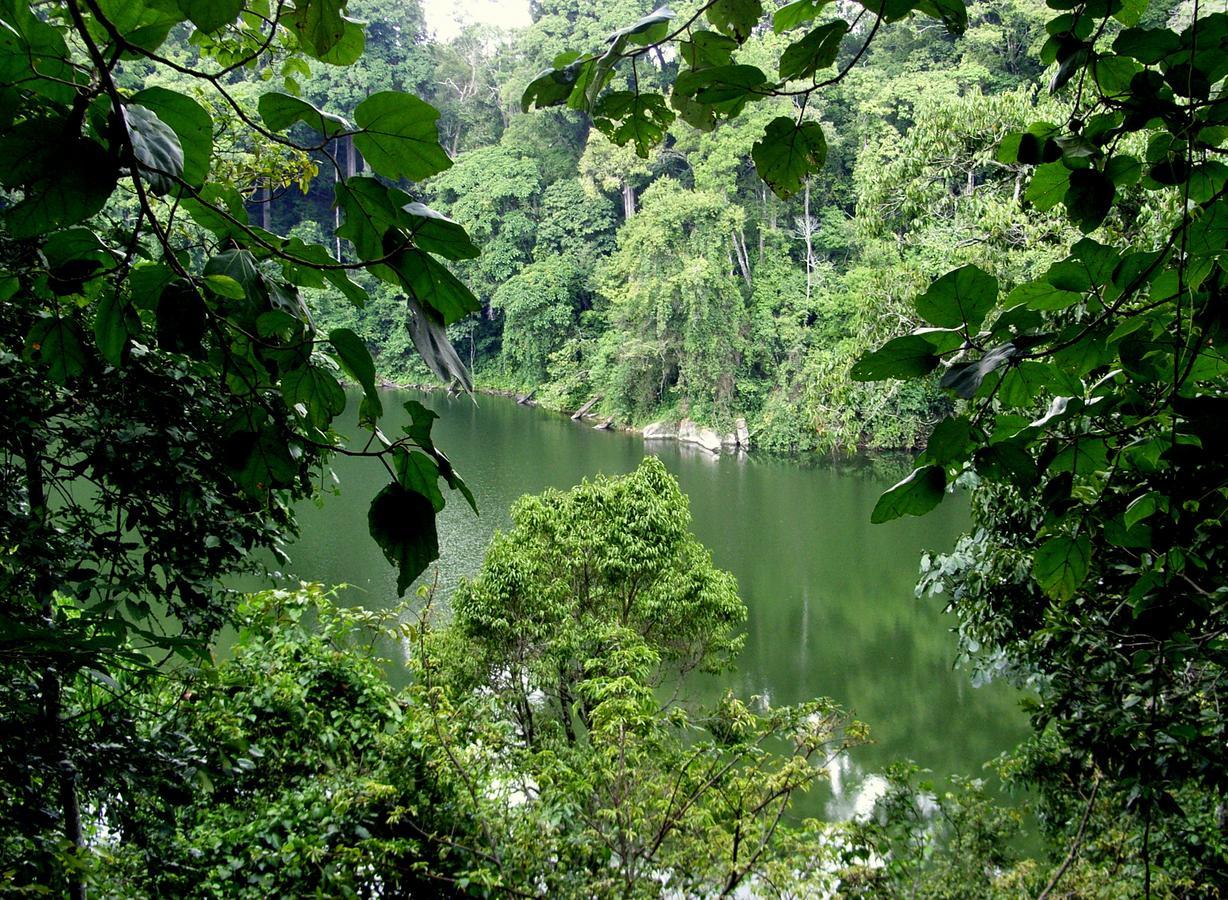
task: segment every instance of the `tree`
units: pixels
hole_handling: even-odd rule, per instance
[[[445,504],[439,482],[467,491],[430,436],[431,414],[417,407],[407,433],[390,440],[376,427],[383,408],[368,347],[348,328],[319,333],[298,291],[330,285],[358,306],[368,294],[350,275],[362,270],[402,291],[420,351],[437,370],[468,379],[444,335],[445,327],[479,308],[471,293],[438,261],[477,255],[464,230],[386,182],[422,181],[452,165],[437,139],[434,109],[407,93],[378,91],[354,106],[353,121],[321,111],[297,95],[295,80],[258,98],[233,89],[243,72],[280,65],[302,73],[309,59],[332,65],[352,63],[361,56],[365,33],[345,12],[344,0],[288,5],[71,0],[32,7],[9,0],[0,4],[1,149],[8,164],[0,177],[0,376],[9,428],[3,439],[3,655],[0,659],[4,708],[3,868],[18,886],[41,884],[80,897],[87,798],[120,797],[131,769],[114,761],[129,751],[138,767],[148,746],[132,730],[121,680],[147,674],[173,653],[195,658],[232,612],[221,579],[248,568],[293,532],[292,503],[313,493],[333,451],[368,456],[384,465],[390,478],[371,505],[369,530],[399,571],[402,592],[438,554],[433,517]],[[297,166],[303,179],[314,173],[304,160],[341,136],[351,139],[373,174],[347,178],[337,165],[336,198],[357,262],[340,261],[326,248],[251,223],[246,202],[274,171]],[[338,431],[348,401],[338,379],[341,372],[364,390],[358,418],[369,437],[351,445]],[[268,167],[264,145],[282,148]],[[131,91],[141,72],[150,84]]]
[[[1084,237],[1044,272],[1017,275],[1013,286],[972,263],[947,272],[913,299],[924,326],[861,357],[852,376],[863,381],[933,379],[968,405],[937,424],[915,471],[880,499],[873,520],[923,514],[938,504],[957,476],[976,483],[979,530],[945,564],[934,584],[954,582],[953,604],[971,641],[1037,677],[1041,693],[1035,724],[1052,729],[1073,752],[1070,772],[1106,778],[1119,806],[1136,817],[1130,834],[1143,861],[1143,893],[1150,895],[1155,833],[1177,843],[1210,884],[1220,877],[1222,860],[1199,850],[1201,836],[1183,831],[1183,801],[1200,809],[1221,803],[1226,781],[1220,691],[1227,632],[1221,518],[1227,499],[1221,449],[1226,366],[1222,354],[1222,257],[1228,237],[1219,84],[1228,68],[1222,40],[1228,15],[1192,8],[1169,28],[1141,27],[1142,4],[1076,3],[1048,22],[1039,60],[1052,69],[1048,88],[1069,104],[1059,122],[1035,122],[1000,139],[994,162],[1032,173],[1022,200],[1044,213],[1059,206]],[[713,0],[678,24],[665,10],[616,32],[607,51],[563,59],[526,89],[525,104],[588,109],[603,132],[646,153],[662,139],[663,95],[605,89],[616,69],[677,38],[686,67],[675,80],[669,104],[703,128],[769,96],[802,97],[797,113],[771,120],[753,154],[760,176],[781,196],[793,195],[825,161],[823,128],[802,114],[813,93],[844,80],[882,28],[917,11],[939,19],[954,34],[968,25],[963,4],[870,4],[852,21],[822,17],[818,3],[793,2],[772,16],[775,31],[807,30],[781,54],[777,78],[734,62],[731,54],[759,26],[762,6]],[[829,78],[821,74],[838,61],[844,33],[855,35],[860,49]],[[884,30],[889,46],[908,39],[908,29]],[[698,28],[703,15],[716,32]]]
[[[598,676],[604,648],[624,644],[634,634],[659,661],[647,674],[651,685],[696,669],[711,671],[727,666],[741,643],[732,631],[746,616],[732,576],[711,566],[709,554],[689,532],[690,517],[685,497],[659,460],[648,456],[633,474],[615,479],[599,478],[568,491],[523,497],[512,510],[513,529],[495,536],[477,578],[462,583],[451,600],[455,620],[451,632],[463,645],[456,658],[465,684],[495,684],[529,744],[546,728],[561,728],[571,741],[592,724],[593,705],[580,692],[581,681]],[[547,698],[547,714],[534,710],[539,692]]]

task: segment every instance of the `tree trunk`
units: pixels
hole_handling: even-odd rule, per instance
[[[810,180],[806,179],[804,190],[804,221],[803,232],[806,254],[806,299],[808,304],[811,298],[812,286],[812,278],[814,267],[813,244],[813,232],[810,202],[811,195],[810,188]]]
[[[265,186],[261,192],[261,219],[262,227],[267,231],[271,231],[271,210],[272,194],[271,187]]]
[[[629,220],[636,213],[636,200],[634,187],[628,182],[623,181],[622,192],[625,220]]]
[[[58,771],[58,790],[65,837],[79,855],[84,848],[74,763],[66,750],[61,716],[62,698],[62,678],[50,659],[40,679],[43,725],[48,759],[55,755]],[[36,535],[46,528],[47,495],[39,451],[32,436],[27,435],[22,438],[22,453],[24,457],[29,513],[33,525],[32,532]],[[42,604],[42,613],[46,627],[50,630],[54,627],[53,587],[48,570],[42,566],[36,577],[34,589]],[[74,900],[84,900],[87,894],[79,872],[75,868],[68,873],[68,896]]]

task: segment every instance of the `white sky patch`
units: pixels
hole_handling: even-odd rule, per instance
[[[465,24],[475,23],[502,28],[526,27],[531,23],[528,0],[424,0],[423,5],[427,24],[439,40],[446,41],[456,36]]]

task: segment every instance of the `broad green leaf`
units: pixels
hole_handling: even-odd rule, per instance
[[[473,243],[463,227],[446,216],[418,202],[403,205],[402,211],[408,218],[410,236],[418,247],[450,260],[474,259],[480,255],[480,250]]]
[[[472,392],[473,387],[471,375],[449,340],[446,328],[435,314],[430,313],[412,296],[407,299],[407,306],[410,313],[407,323],[411,338],[422,359],[432,371],[445,382],[456,381],[465,391]]]
[[[234,431],[227,439],[224,447],[223,461],[236,483],[250,496],[257,499],[265,497],[271,489],[289,487],[298,474],[298,467],[283,434],[276,428],[266,422],[254,430],[242,429]]]
[[[1086,534],[1075,537],[1061,535],[1048,539],[1037,551],[1033,557],[1032,575],[1043,591],[1053,599],[1070,600],[1085,580],[1089,571],[1091,556],[1091,544]]]
[[[948,33],[954,35],[961,35],[966,31],[968,23],[968,15],[964,0],[920,0],[915,7],[917,11],[936,19],[943,23]]]
[[[362,22],[343,16],[341,37],[330,49],[316,56],[320,61],[333,66],[350,66],[357,62],[363,55],[365,48],[365,31]]]
[[[78,329],[72,321],[56,316],[49,316],[37,320],[26,336],[24,355],[27,361],[46,368],[52,381],[63,384],[71,378],[82,374],[85,370],[86,358],[83,343]]]
[[[1070,218],[1085,233],[1091,232],[1101,224],[1111,208],[1115,195],[1114,183],[1102,173],[1094,169],[1080,169],[1069,173],[1069,187],[1064,196],[1064,201]]]
[[[936,368],[939,362],[934,346],[923,338],[915,335],[907,335],[892,340],[879,349],[864,355],[853,365],[850,375],[855,381],[877,381],[887,379],[905,379],[924,375]]]
[[[140,325],[134,313],[124,302],[118,292],[112,291],[104,295],[98,306],[95,316],[94,329],[95,341],[103,358],[113,366],[120,365],[129,339]]]
[[[390,563],[398,568],[397,592],[402,596],[413,582],[439,555],[434,509],[429,499],[421,494],[407,489],[393,481],[383,488],[373,500],[368,513],[369,531]]]
[[[697,71],[708,68],[728,66],[732,64],[732,54],[737,48],[737,42],[726,36],[712,31],[701,31],[693,34],[690,40],[679,43],[679,50],[685,63],[693,70]]]
[[[144,89],[133,96],[133,102],[155,113],[160,120],[171,127],[178,139],[183,153],[182,179],[190,185],[199,188],[208,180],[213,150],[213,124],[211,116],[198,102],[179,92],[156,86]]]
[[[362,388],[371,410],[377,418],[382,414],[382,406],[376,386],[374,362],[366,345],[350,328],[337,328],[329,332],[328,339],[342,367]]]
[[[830,0],[794,0],[776,11],[773,16],[773,31],[777,34],[783,33],[813,20]]]
[[[283,12],[283,19],[290,29],[298,38],[301,46],[307,53],[318,58],[329,51],[342,40],[345,28],[342,12],[345,5],[339,0],[296,0],[295,7]]]
[[[670,21],[674,18],[674,12],[667,6],[662,6],[631,25],[616,31],[609,35],[606,41],[613,43],[621,39],[636,46],[645,46],[660,42],[668,34]]]
[[[709,21],[716,29],[734,39],[740,44],[747,40],[763,15],[763,9],[760,0],[716,0],[708,7],[706,15]]]
[[[998,398],[1004,407],[1010,409],[1025,409],[1034,407],[1038,399],[1052,387],[1052,364],[1032,361],[1024,361],[1010,368],[1002,378],[998,391]]]
[[[650,150],[662,141],[666,130],[675,118],[675,114],[666,106],[664,97],[658,94],[639,93],[628,91],[617,91],[606,94],[592,111],[594,124],[615,143],[621,146],[633,141],[638,157],[648,158]]]
[[[224,274],[212,274],[204,276],[204,283],[211,291],[219,296],[234,299],[241,300],[246,297],[246,292],[241,284],[232,277]]]
[[[967,265],[947,273],[932,283],[929,289],[915,299],[915,306],[919,315],[926,321],[939,327],[952,328],[966,325],[971,332],[976,331],[996,302],[998,291],[998,280],[974,265]]]
[[[943,500],[946,484],[946,471],[941,465],[926,465],[918,468],[882,495],[877,502],[871,516],[871,523],[878,524],[905,516],[921,516],[934,508]]]
[[[362,130],[353,137],[354,144],[374,171],[387,178],[420,181],[451,167],[451,161],[439,142],[437,124],[439,113],[435,108],[413,96],[395,91],[384,91],[373,94],[358,104],[354,113],[356,125]]]
[[[401,278],[404,288],[420,303],[432,309],[444,325],[449,325],[481,309],[481,304],[465,285],[444,266],[424,251],[417,249],[411,249],[396,255],[390,264]]]
[[[522,95],[521,106],[523,112],[527,112],[535,106],[540,109],[565,103],[572,94],[586,65],[593,63],[593,57],[584,57],[560,67],[544,70],[528,85]]]
[[[786,48],[781,57],[779,67],[779,73],[782,80],[789,80],[807,78],[834,63],[839,52],[842,40],[849,29],[848,24],[841,18],[815,28],[800,40]]]
[[[971,434],[971,424],[967,416],[949,416],[941,421],[934,429],[930,436],[922,458],[924,462],[948,468],[959,465],[966,461],[971,453],[973,446]]]
[[[124,117],[133,153],[140,167],[141,174],[150,185],[154,193],[162,194],[169,193],[175,189],[184,172],[184,153],[177,134],[171,126],[164,122],[151,110],[133,103],[124,105]]]
[[[353,130],[353,126],[344,118],[324,112],[308,102],[286,94],[275,92],[262,94],[258,102],[258,110],[266,125],[273,131],[284,131],[297,122],[302,122],[314,130],[330,138]]]
[[[1136,524],[1146,519],[1155,513],[1163,500],[1162,496],[1156,492],[1152,491],[1135,498],[1127,507],[1124,513],[1124,524],[1128,530]]]
[[[798,192],[807,178],[821,170],[827,156],[827,145],[821,126],[816,122],[798,122],[788,116],[780,116],[768,123],[762,138],[753,145],[751,154],[758,174],[780,198],[787,199]]]
[[[1083,300],[1082,294],[1060,289],[1045,281],[1034,281],[1019,285],[1008,294],[1004,302],[1006,309],[1024,305],[1031,309],[1046,311],[1065,309]]]
[[[236,20],[244,7],[244,0],[177,0],[179,9],[197,28],[206,33],[217,31]]]
[[[438,485],[440,474],[438,466],[432,458],[421,452],[408,450],[398,446],[393,457],[394,468],[397,474],[398,481],[404,488],[418,493],[428,498],[435,513],[442,511],[446,503]]]
[[[306,417],[314,427],[322,431],[326,430],[334,418],[340,415],[345,410],[346,400],[344,390],[332,374],[317,366],[307,365],[284,374],[281,380],[282,395],[291,408],[301,404],[306,412]]]
[[[1070,171],[1062,162],[1052,162],[1038,166],[1023,197],[1041,211],[1047,211],[1063,200],[1070,185]]]
[[[22,188],[25,197],[1,212],[12,238],[25,239],[62,227],[77,224],[101,210],[115,189],[117,171],[113,159],[98,143],[87,139],[64,137],[64,123],[58,120],[28,120],[14,126],[0,136],[0,155],[6,163],[0,169],[0,185]]]

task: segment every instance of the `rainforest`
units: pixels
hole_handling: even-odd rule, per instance
[[[1212,0],[622,0],[37,0],[0,0],[0,538],[0,886],[6,895],[70,897],[350,897],[1215,898],[1228,893],[1228,731],[1220,697],[1228,661],[1228,360],[1228,10]]]

